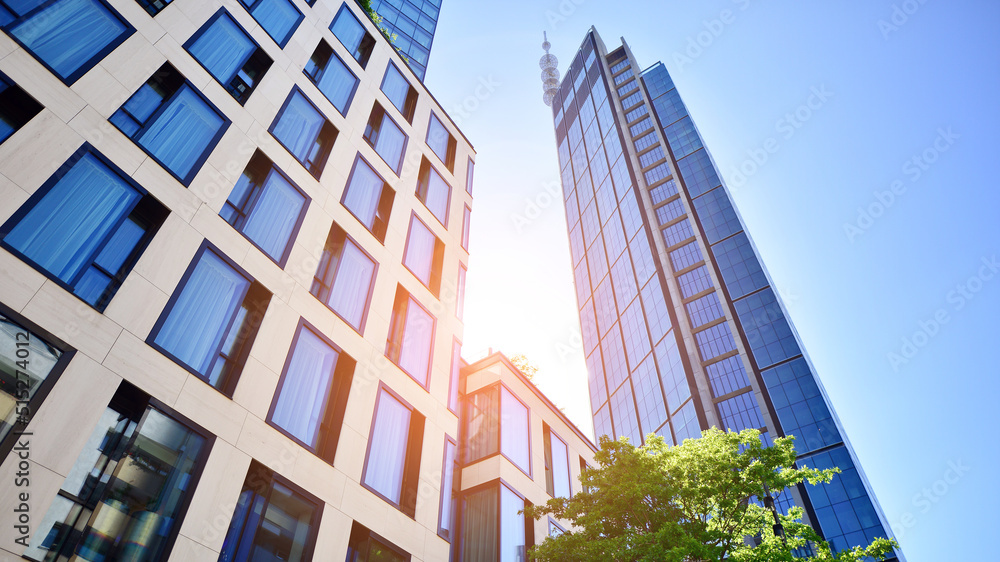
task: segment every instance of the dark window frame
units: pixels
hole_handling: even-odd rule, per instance
[[[219,84],[243,107],[270,68],[274,61],[232,15],[226,8],[222,7],[205,22],[183,45],[184,50]],[[196,41],[201,38],[214,23],[222,17],[228,17],[256,47],[255,51],[249,55],[235,75],[229,78],[230,84],[223,84],[190,50]],[[239,78],[239,71],[243,70],[252,60],[259,63],[262,69],[259,75],[252,85],[239,96],[230,87],[233,81]]]
[[[438,523],[437,535],[449,543],[455,543],[457,538],[458,503],[456,492],[460,490],[460,478],[461,470],[459,460],[459,453],[457,441],[446,433],[443,453],[440,490],[439,496]],[[454,446],[454,458],[452,462],[452,490],[445,490],[444,486],[446,466],[448,462],[447,447],[449,443]],[[452,503],[451,512],[452,521],[450,523],[451,529],[446,529],[441,525],[445,499]]]
[[[452,174],[454,169],[457,152],[457,140],[441,119],[436,114],[432,109],[428,122],[427,130],[424,141],[426,145],[430,150]],[[440,155],[433,149],[428,141],[432,131],[431,124],[432,120],[436,120],[443,130],[448,134],[448,138],[446,146],[446,153],[444,157]]]
[[[438,237],[426,222],[419,217],[415,211],[411,213],[411,218],[408,225],[407,232],[402,259],[402,263],[405,269],[413,275],[421,285],[428,289],[435,297],[439,297],[443,275],[443,271],[445,248],[446,244]],[[411,232],[414,226],[414,220],[423,225],[427,230],[435,239],[435,246],[431,258],[429,284],[425,284],[407,264],[410,249],[409,245]]]
[[[319,109],[316,105],[301,89],[298,85],[294,84],[268,129],[269,133],[273,139],[289,153],[293,159],[301,164],[309,174],[319,181],[331,155],[333,147],[339,135],[339,131],[333,124],[323,111]],[[329,144],[325,150],[321,149],[317,159],[310,163],[302,162],[283,141],[274,135],[274,131],[291,101],[297,92],[325,121],[314,142],[318,142],[325,137]]]
[[[364,71],[373,53],[376,42],[375,38],[370,34],[361,21],[348,6],[346,2],[341,4],[340,8],[335,15],[328,28],[333,35],[348,52],[352,54],[352,58]],[[342,40],[333,31],[333,26],[345,11],[358,25],[362,29],[364,33],[356,50],[358,51],[357,55],[354,54],[354,50],[344,44]]]
[[[364,541],[374,540],[407,562],[412,561],[412,556],[404,550],[386,539],[382,536],[372,531],[365,526],[356,521],[353,521],[349,538],[347,556],[348,562],[355,562],[358,558],[357,546]]]
[[[567,472],[567,479],[566,484],[569,491],[569,499],[573,497],[572,476],[570,470],[570,455],[569,444],[555,432],[549,424],[543,421],[543,437],[544,459],[546,482],[546,491],[552,498],[561,497],[555,495],[555,458],[551,443],[553,436],[561,442],[562,442],[566,450],[565,464]]]
[[[418,172],[417,185],[414,192],[416,197],[433,217],[446,229],[448,228],[453,195],[453,188],[443,175],[440,174],[435,167],[426,156],[422,156],[420,168]],[[426,201],[430,186],[430,172],[436,173],[448,189],[448,194],[447,201],[444,212],[445,216],[443,221],[428,207]]]
[[[516,487],[502,476],[463,490],[458,502],[464,516],[464,499],[469,495],[491,489],[495,490],[497,511],[495,521],[497,527],[495,551],[499,558],[503,537],[501,525],[502,511],[502,503],[501,486],[505,487],[524,502],[525,507],[533,505],[529,499],[518,491]],[[525,552],[535,546],[534,527],[534,519],[523,515],[524,527]],[[461,539],[458,545],[459,557],[462,552],[466,538],[464,530],[460,528],[457,534]],[[465,516],[458,518],[458,526],[461,527]]]
[[[286,46],[301,24],[305,17],[301,10],[290,0],[288,0],[288,4],[298,13],[298,17],[285,38],[280,41],[271,35],[259,20],[254,16],[252,11],[254,5],[258,5],[262,0],[238,0],[238,2],[265,33],[270,38],[282,49]]]
[[[380,381],[377,392],[367,442],[364,465],[360,481],[361,486],[376,496],[399,510],[410,518],[415,519],[416,502],[419,491],[419,471],[422,454],[423,435],[426,422],[426,417],[415,407],[390,388],[385,382]],[[366,483],[366,478],[371,454],[372,438],[378,413],[379,404],[384,392],[399,402],[410,411],[411,415],[409,424],[406,448],[403,452],[403,472],[401,480],[400,499],[398,503],[385,496]]]
[[[397,285],[387,338],[384,356],[425,390],[430,391],[431,378],[433,366],[434,348],[436,341],[437,318],[432,314],[430,310],[419,302],[416,297],[401,285]],[[432,319],[431,334],[431,339],[429,348],[426,380],[423,384],[412,374],[399,364],[403,339],[407,330],[406,317],[410,301],[417,305]],[[404,301],[406,305],[399,310],[399,301]]]
[[[351,106],[360,84],[360,80],[356,74],[349,68],[347,63],[342,59],[325,39],[321,38],[309,59],[311,59],[324,46],[329,50],[330,54],[326,61],[322,70],[316,72],[316,76],[312,75],[303,67],[303,73],[320,93],[345,118]],[[325,71],[330,63],[330,59],[334,57],[340,61],[348,71],[354,78],[355,82],[342,110],[336,106],[334,102],[328,98],[324,92],[319,88],[318,81]]]
[[[506,459],[515,467],[530,478],[533,478],[533,466],[531,452],[531,408],[522,400],[502,381],[496,381],[466,394],[466,407],[469,408],[469,398],[473,395],[488,390],[493,387],[497,388],[498,411],[497,428],[497,451],[472,460],[466,460],[463,466],[467,466],[471,464],[481,462],[499,455]],[[525,407],[527,416],[527,438],[526,442],[528,447],[528,471],[521,467],[503,451],[502,433],[503,429],[503,389],[507,390],[515,399]]]
[[[349,241],[374,263],[374,268],[372,274],[372,280],[369,284],[368,291],[365,296],[365,301],[364,312],[357,328],[341,315],[326,302],[310,289],[310,293],[349,326],[360,335],[364,335],[364,332],[371,306],[375,283],[377,278],[380,264],[366,249],[351,236],[338,224],[334,221],[328,234],[327,239],[324,244],[324,256],[329,247],[331,238],[335,229],[339,230],[343,234],[345,241]],[[338,259],[336,267],[332,275],[332,279],[336,280],[342,261],[342,252]],[[318,279],[319,268],[313,278],[314,285]],[[317,267],[322,266],[322,259]],[[332,286],[327,290],[332,290]]]
[[[366,142],[385,164],[399,177],[402,166],[405,159],[407,146],[409,141],[409,136],[389,114],[381,105],[376,99],[375,99],[363,137]],[[403,142],[398,162],[395,165],[387,161],[385,158],[376,148],[378,136],[381,132],[387,118],[399,131],[403,136]],[[380,111],[382,116],[378,123],[378,130],[373,125],[373,121]]]
[[[356,157],[347,178],[340,202],[341,206],[378,240],[380,244],[384,244],[396,192],[380,173],[375,169],[363,155],[359,152]],[[360,160],[383,182],[382,191],[377,205],[372,228],[368,227],[361,218],[356,215],[345,203],[346,197]]]
[[[398,108],[386,94],[386,98],[390,101],[390,105],[395,108],[407,123],[412,125],[413,118],[415,113],[417,102],[419,98],[419,93],[405,76],[394,62],[390,60],[379,86],[379,89],[385,94],[384,89],[385,83],[389,75],[390,67],[395,69],[402,79],[406,81],[409,86],[403,108]]]

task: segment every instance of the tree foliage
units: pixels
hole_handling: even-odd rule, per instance
[[[512,356],[510,359],[511,364],[515,366],[527,379],[535,383],[535,376],[539,369],[533,364],[530,361],[524,354],[519,353]]]
[[[812,528],[801,522],[803,511],[798,506],[779,516],[785,537],[775,536],[774,515],[756,501],[769,493],[773,497],[803,481],[813,484],[830,481],[840,469],[794,468],[795,455],[792,437],[775,439],[771,447],[763,447],[756,429],[730,434],[714,428],[703,433],[702,439],[689,439],[679,446],[668,447],[660,436],[650,435],[643,447],[634,447],[624,438],[615,442],[603,436],[596,456],[598,467],[584,470],[581,479],[586,490],[569,499],[559,498],[525,509],[527,515],[536,519],[548,515],[572,522],[574,529],[546,540],[531,550],[532,559],[547,561],[634,561],[693,562],[730,560],[738,562],[771,562],[801,560],[859,562],[869,557],[879,561],[892,554],[896,542],[881,537],[868,546],[834,553]]]

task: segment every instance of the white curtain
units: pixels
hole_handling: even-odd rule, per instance
[[[401,164],[406,137],[402,131],[387,115],[383,115],[379,133],[374,147],[376,151],[394,171],[398,172]]]
[[[223,118],[189,87],[185,84],[170,101],[168,106],[157,116],[155,121],[143,132],[137,142],[148,150],[168,169],[185,181],[201,156],[207,149],[224,122]]]
[[[381,195],[384,182],[364,160],[359,155],[353,173],[349,179],[343,201],[344,206],[352,212],[370,231],[373,227],[374,221],[379,200]]]
[[[354,75],[336,55],[331,54],[321,74],[317,85],[320,90],[342,114],[346,111],[349,98],[358,80]]]
[[[7,31],[22,42],[29,51],[52,67],[61,78],[67,78],[79,69],[127,30],[125,25],[97,0],[59,0]]]
[[[569,463],[568,450],[566,444],[559,437],[550,432],[551,451],[553,478],[553,486],[556,497],[570,498],[570,479],[568,461]]]
[[[396,503],[400,501],[410,421],[411,411],[398,400],[383,390],[379,395],[374,425],[369,440],[370,446],[364,483]]]
[[[274,128],[273,134],[301,163],[306,163],[315,144],[325,119],[305,98],[300,92],[294,91],[286,107]]]
[[[251,283],[212,251],[206,250],[182,289],[154,341],[181,361],[198,372],[206,375],[224,336],[224,332]]]
[[[291,234],[298,220],[306,198],[280,174],[273,168],[264,184],[262,192],[242,228],[243,232],[275,261],[280,261],[290,241]]]
[[[302,14],[295,8],[289,0],[261,0],[253,10],[252,15],[276,43],[283,44],[295,28]]]
[[[525,532],[524,515],[517,512],[524,509],[524,500],[501,483],[500,488],[500,555],[499,560],[503,562],[527,562],[525,546]]]
[[[389,64],[386,75],[382,86],[382,90],[393,104],[400,112],[404,112],[406,99],[410,86],[408,82],[397,69],[394,65]]]
[[[227,84],[244,64],[256,49],[256,45],[250,38],[232,19],[228,14],[222,13],[198,38],[189,48],[190,53],[209,70],[209,71],[220,83]]]
[[[423,385],[426,385],[429,372],[429,364],[434,333],[434,318],[423,309],[414,299],[410,298],[407,307],[403,338],[400,351],[399,366],[405,370]]]
[[[345,5],[337,15],[330,29],[345,47],[357,58],[359,55],[357,51],[365,34],[365,30]]]
[[[443,224],[447,224],[448,212],[448,206],[450,195],[450,187],[436,171],[432,166],[430,169],[428,186],[425,204],[428,208]]]
[[[282,384],[271,421],[304,443],[315,446],[331,389],[334,371],[339,354],[309,329],[300,327],[298,338]]]
[[[431,113],[426,140],[427,145],[432,149],[442,162],[446,162],[448,143],[450,134],[437,117]]]
[[[413,217],[411,221],[405,256],[405,264],[424,285],[430,287],[433,267],[434,252],[437,240],[434,234],[420,221]]]
[[[345,239],[335,279],[332,284],[328,301],[328,305],[355,328],[360,330],[361,323],[366,309],[368,296],[375,269],[375,263],[350,240]]]
[[[501,388],[501,451],[513,462],[526,472],[530,472],[528,420],[528,412],[525,406],[505,388]]]
[[[95,250],[108,235],[120,217],[128,212],[140,197],[139,193],[90,153],[83,156],[22,219],[6,238],[6,242],[62,281],[70,283],[90,261]]]

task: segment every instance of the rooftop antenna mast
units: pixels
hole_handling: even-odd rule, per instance
[[[559,86],[559,72],[557,68],[558,60],[555,56],[549,53],[551,45],[547,38],[547,33],[543,31],[543,40],[542,47],[546,53],[539,59],[539,65],[541,69],[541,77],[543,88],[543,101],[547,106],[551,106]]]

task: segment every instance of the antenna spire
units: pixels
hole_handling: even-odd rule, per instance
[[[551,45],[547,38],[547,32],[543,32],[543,40],[542,47],[545,53],[539,60],[539,65],[541,69],[541,79],[543,87],[543,101],[547,106],[551,106],[556,93],[558,91],[560,74],[557,67],[558,63],[558,59],[553,55],[549,53]]]

